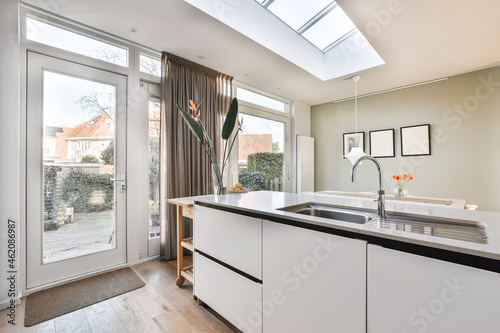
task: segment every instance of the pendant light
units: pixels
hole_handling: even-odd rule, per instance
[[[357,160],[362,157],[366,155],[360,146],[359,137],[358,139],[357,133],[358,135],[357,126],[357,84],[360,78],[360,75],[356,75],[352,77],[352,79],[355,83],[355,99],[354,97],[355,105],[355,132],[356,136],[355,140],[355,146],[353,146],[348,154],[343,157],[345,157],[350,161],[353,166]]]

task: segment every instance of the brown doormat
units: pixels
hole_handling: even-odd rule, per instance
[[[102,274],[84,279],[41,291],[28,295],[26,299],[24,323],[26,327],[32,326],[105,300],[144,286],[144,282],[131,268],[127,267],[114,271]]]

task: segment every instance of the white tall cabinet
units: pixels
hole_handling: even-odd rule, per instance
[[[366,242],[337,236],[264,220],[263,227],[263,332],[339,332],[360,333],[365,332],[366,314]]]
[[[368,306],[367,333],[472,333],[500,333],[500,274],[389,249],[369,244],[367,252],[368,263],[367,268],[367,302]]]

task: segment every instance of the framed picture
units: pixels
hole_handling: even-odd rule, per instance
[[[429,155],[431,154],[430,141],[430,124],[423,124],[414,126],[402,127],[400,128],[401,138],[401,156],[414,156]]]
[[[380,158],[385,157],[395,157],[394,129],[386,129],[382,130],[369,131],[369,136],[370,154],[371,156]]]
[[[344,133],[343,136],[343,156],[345,156],[350,152],[352,148],[358,146],[358,142],[359,143],[359,147],[364,151],[364,132],[356,132],[358,133],[352,132],[354,133]]]

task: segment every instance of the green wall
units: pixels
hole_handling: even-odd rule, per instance
[[[358,131],[365,131],[365,152],[369,153],[369,131],[394,128],[395,132],[395,144],[396,158],[379,158],[384,172],[384,186],[387,193],[391,193],[396,184],[392,179],[393,174],[406,173],[411,172],[415,177],[415,181],[406,186],[410,195],[441,198],[465,199],[466,203],[479,205],[479,210],[500,211],[500,150],[498,146],[500,139],[500,69],[496,67],[452,77],[447,80],[366,97],[358,99]],[[342,157],[343,133],[354,132],[354,100],[344,102],[316,105],[311,108],[311,135],[316,139],[315,150],[315,190],[364,191],[375,191],[378,186],[378,178],[375,165],[368,161],[358,167],[356,183],[350,183],[350,162]],[[420,124],[431,124],[431,156],[401,157],[400,136],[400,127]],[[491,156],[485,155],[491,151]],[[362,78],[358,84],[362,85]]]

